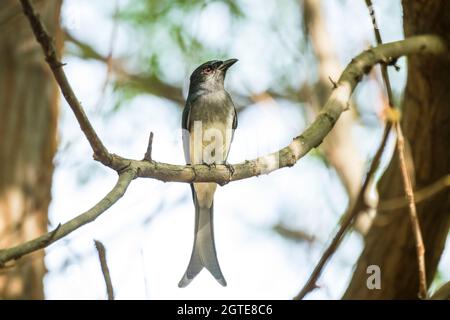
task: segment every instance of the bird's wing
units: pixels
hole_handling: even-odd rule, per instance
[[[233,120],[232,129],[235,130],[237,128],[238,124],[237,111],[233,103],[234,116]]]
[[[186,163],[190,165],[190,145],[189,147],[190,141],[189,129],[190,125],[189,126],[190,118],[190,114],[191,106],[189,100],[187,100],[185,107],[183,110],[182,117],[182,135],[183,147],[185,158]]]
[[[227,103],[229,103],[232,107],[233,113],[233,117],[232,128],[231,137],[228,148],[226,156],[226,160],[230,151],[230,147],[234,137],[234,132],[238,125],[237,111],[233,102],[230,95],[226,91]]]
[[[233,108],[233,112],[234,112],[233,116],[232,129],[234,130],[236,129],[238,125],[237,112],[236,108],[230,95],[227,91],[226,93],[226,97],[228,105],[229,103]]]

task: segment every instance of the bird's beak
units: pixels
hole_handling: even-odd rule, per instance
[[[223,61],[223,63],[217,68],[220,70],[225,72],[230,67],[238,61],[238,59],[230,59]]]

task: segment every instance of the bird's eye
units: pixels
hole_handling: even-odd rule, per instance
[[[203,69],[203,73],[206,74],[208,74],[212,72],[212,68],[210,67],[206,67]]]

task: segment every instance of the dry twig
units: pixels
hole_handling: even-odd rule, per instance
[[[360,191],[352,208],[349,208],[348,212],[344,214],[344,218],[340,225],[340,227],[329,245],[321,257],[307,281],[301,290],[293,299],[296,300],[301,300],[310,292],[315,289],[318,288],[317,281],[321,274],[326,264],[338,248],[344,237],[347,231],[353,222],[358,213],[367,208],[364,200],[364,196],[372,178],[378,168],[380,160],[388,140],[391,126],[387,124],[379,147],[375,155]]]
[[[0,268],[7,262],[11,260],[17,259],[25,255],[43,248],[66,236],[82,226],[93,221],[101,214],[109,208],[123,196],[129,184],[135,176],[135,171],[129,169],[120,174],[117,183],[109,193],[94,206],[90,209],[65,223],[60,225],[54,230],[47,233],[37,238],[7,249],[0,250]]]
[[[112,191],[95,206],[86,212],[63,224],[55,232],[51,232],[29,241],[11,248],[0,250],[0,267],[8,261],[19,258],[24,255],[43,248],[60,239],[83,225],[92,221],[122,197],[131,181],[137,177],[144,177],[167,181],[192,183],[193,182],[215,182],[221,184],[269,173],[284,167],[291,167],[302,157],[312,149],[318,146],[332,129],[342,112],[346,110],[348,102],[352,93],[364,74],[368,72],[375,64],[385,62],[387,57],[394,59],[404,55],[409,55],[418,53],[427,54],[441,54],[446,53],[446,47],[444,43],[439,37],[431,35],[417,36],[404,40],[378,46],[362,53],[353,59],[343,72],[326,104],[313,123],[287,146],[279,151],[248,161],[233,165],[234,173],[230,176],[229,165],[218,165],[214,168],[202,165],[189,166],[175,165],[153,161],[135,160],[128,159],[109,153],[96,133],[71,87],[63,70],[62,65],[56,57],[56,53],[52,40],[45,30],[39,18],[28,0],[20,0],[23,10],[29,21],[34,34],[43,49],[45,57],[66,100],[74,113],[82,131],[88,140],[94,152],[94,158],[119,173],[119,179]]]
[[[424,299],[427,297],[427,289],[425,263],[425,249],[423,241],[414,198],[414,194],[410,176],[409,175],[407,167],[407,161],[405,154],[405,149],[404,147],[405,141],[400,123],[397,118],[394,122],[394,126],[397,134],[397,148],[399,156],[399,161],[405,192],[405,194],[409,204],[409,213],[416,245],[419,275],[419,298]],[[394,104],[391,86],[386,64],[381,64],[382,75],[386,88],[390,108],[394,109]],[[376,23],[376,19],[371,0],[366,0],[366,4],[372,16],[372,20],[374,29],[375,37],[378,45],[382,45],[382,38]]]
[[[152,152],[153,136],[153,132],[150,132],[149,139],[148,143],[147,150],[144,156],[144,160],[151,162],[152,160]]]
[[[110,274],[106,258],[106,250],[103,244],[98,240],[94,240],[94,243],[97,250],[102,271],[106,286],[108,298],[108,300],[114,300],[114,292],[113,288]]]
[[[416,204],[424,201],[429,199],[440,192],[445,190],[450,187],[450,174],[442,177],[432,184],[414,192],[414,199]],[[391,211],[405,207],[409,205],[408,200],[403,197],[397,197],[399,198],[388,199],[384,200],[377,205],[376,209],[379,211]]]

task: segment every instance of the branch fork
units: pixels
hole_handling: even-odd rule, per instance
[[[122,197],[133,179],[140,177],[157,179],[166,182],[215,182],[222,185],[230,182],[270,173],[281,168],[292,166],[313,148],[318,146],[331,130],[342,112],[346,110],[350,96],[364,74],[376,64],[383,62],[383,57],[395,59],[401,56],[419,53],[440,55],[447,52],[445,44],[439,37],[431,35],[416,36],[401,41],[380,45],[357,56],[344,70],[324,107],[313,123],[309,125],[303,133],[298,136],[287,146],[278,151],[255,159],[232,165],[219,165],[209,170],[201,165],[175,165],[153,161],[151,155],[153,134],[151,132],[147,149],[144,160],[133,160],[109,153],[95,131],[68,81],[61,64],[57,58],[52,40],[45,30],[37,14],[28,0],[20,0],[24,13],[28,19],[34,34],[44,52],[45,58],[50,67],[63,95],[73,112],[94,153],[94,159],[119,173],[118,181],[111,191],[92,208],[60,226],[53,231],[11,248],[0,250],[0,267],[9,261],[46,247],[86,224],[93,221]],[[277,165],[271,166],[262,166],[272,159],[278,159]]]

